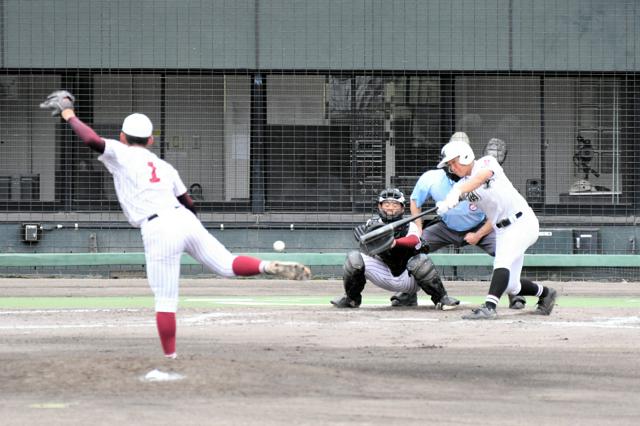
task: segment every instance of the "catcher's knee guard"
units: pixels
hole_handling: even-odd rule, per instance
[[[425,254],[421,253],[408,260],[407,269],[412,276],[416,279],[418,286],[430,296],[434,304],[437,304],[447,293],[434,265],[430,258]]]
[[[365,274],[365,268],[364,259],[359,251],[354,250],[348,253],[344,265],[343,283],[346,295],[351,299],[355,301],[359,304],[361,303],[361,293],[365,286],[366,281]]]

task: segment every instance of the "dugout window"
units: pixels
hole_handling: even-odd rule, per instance
[[[464,131],[468,134],[477,159],[482,156],[487,142],[494,137],[505,141],[508,149],[508,154],[502,166],[515,188],[522,194],[527,194],[527,181],[531,186],[531,180],[540,180],[542,176],[541,121],[541,94],[540,87],[541,77],[535,76],[456,76],[455,81],[455,131]]]
[[[56,176],[59,164],[52,160],[56,157],[56,120],[51,119],[51,114],[36,107],[51,92],[51,88],[60,86],[61,78],[57,75],[39,75],[7,74],[0,76],[0,170],[3,176],[0,191],[0,201],[21,206],[27,209],[33,208],[37,203],[58,201],[55,195]]]
[[[206,208],[207,204],[234,201],[245,201],[249,199],[250,89],[250,78],[246,75],[170,75],[146,74],[94,74],[91,84],[93,93],[92,114],[93,126],[101,136],[117,139],[123,118],[134,111],[146,113],[154,124],[154,143],[151,150],[172,164],[179,172],[186,186],[199,206]],[[91,201],[93,206],[98,206],[100,200],[104,201],[103,209],[116,198],[113,182],[108,172],[97,160],[96,154],[81,146],[75,148],[73,167],[74,200],[78,202]]]
[[[627,119],[624,113],[626,95],[619,79],[607,76],[591,76],[587,77],[545,77],[545,136],[546,203],[575,206],[582,209],[598,205],[623,205],[628,197],[624,196],[622,176],[625,166],[623,159],[624,145],[623,140]]]
[[[279,75],[271,74],[266,76],[267,117],[265,129],[265,170],[266,208],[272,211],[351,211],[353,206],[351,186],[353,145],[355,141],[353,131],[354,119],[352,106],[355,80],[348,78],[335,78],[322,75]],[[379,154],[377,160],[382,160]]]
[[[441,135],[441,83],[442,79],[438,76],[398,76],[389,80],[386,86],[387,115],[389,123],[387,137],[387,154],[392,153],[393,167],[387,167],[390,184],[402,190],[407,197],[412,193],[413,187],[421,174],[435,167],[439,161],[440,150],[446,141]]]

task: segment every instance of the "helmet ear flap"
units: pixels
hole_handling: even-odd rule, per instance
[[[444,170],[446,175],[450,180],[454,182],[458,182],[460,179],[460,177],[451,171],[448,166],[443,168],[445,169]]]
[[[452,181],[454,182],[458,182],[461,178],[451,171],[448,165],[445,165],[443,168],[447,177]],[[446,156],[444,146],[440,153],[440,162],[443,162]]]

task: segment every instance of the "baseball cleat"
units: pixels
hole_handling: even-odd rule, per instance
[[[548,288],[547,296],[543,297],[539,297],[536,310],[532,313],[539,315],[550,315],[555,305],[557,294],[556,290],[552,288]]]
[[[461,319],[472,320],[489,320],[497,318],[497,313],[495,309],[490,308],[485,305],[483,305],[480,307],[472,310],[470,314],[463,315]]]
[[[523,296],[519,296],[509,295],[509,308],[512,309],[516,310],[520,310],[525,308],[526,300]]]
[[[311,275],[310,269],[306,266],[296,262],[273,261],[268,263],[265,269],[266,274],[276,275],[286,279],[295,280],[305,280],[310,279]]]
[[[435,305],[435,309],[438,310],[448,310],[455,309],[460,303],[461,302],[457,299],[448,295],[444,295]]]
[[[418,300],[417,293],[412,294],[408,293],[398,292],[390,298],[392,307],[409,307],[418,305]]]
[[[337,308],[358,308],[361,304],[355,300],[352,299],[345,295],[334,299],[329,302]]]

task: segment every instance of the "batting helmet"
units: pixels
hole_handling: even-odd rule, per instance
[[[458,157],[460,164],[465,165],[471,164],[475,158],[474,152],[469,144],[469,140],[465,132],[456,132],[451,138],[449,142],[441,149],[441,160],[437,167],[438,168],[442,168],[446,166],[448,162]]]

